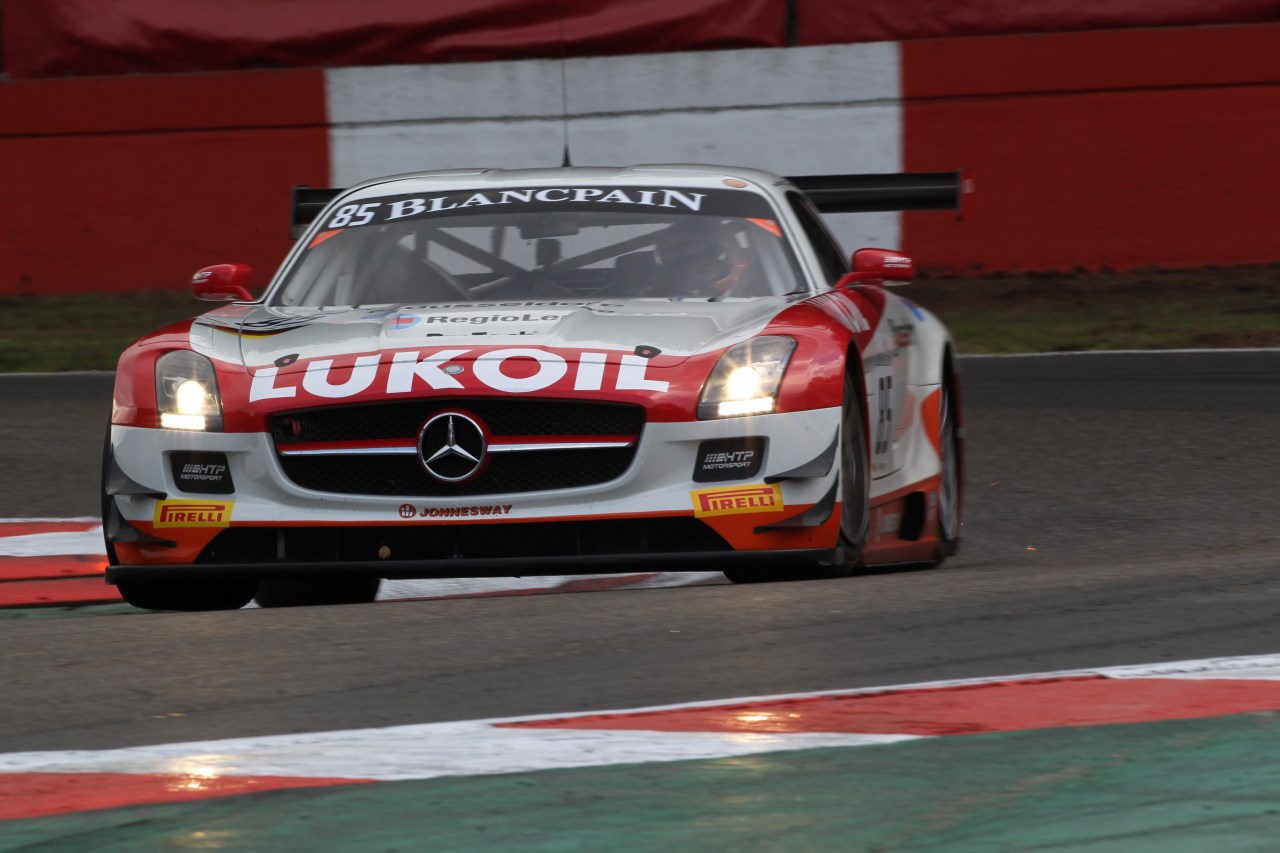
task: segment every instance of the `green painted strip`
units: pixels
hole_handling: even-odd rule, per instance
[[[950,853],[1044,850],[1101,853],[1157,850],[1161,853],[1274,853],[1280,834],[1280,717],[1271,712],[1223,718],[942,738],[883,746],[782,752],[746,758],[623,766],[265,793],[189,804],[142,807],[0,823],[0,851],[125,851],[181,849],[351,851],[672,851],[944,851]]]

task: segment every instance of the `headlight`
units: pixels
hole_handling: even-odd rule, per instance
[[[797,343],[792,338],[767,336],[745,341],[731,348],[722,355],[704,386],[697,410],[698,419],[709,419],[765,413],[775,410],[777,391]]]
[[[159,358],[156,363],[156,384],[157,406],[161,428],[208,431],[221,431],[223,427],[222,409],[215,371],[209,359],[190,351],[173,351]]]

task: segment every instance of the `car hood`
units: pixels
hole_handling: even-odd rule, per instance
[[[638,299],[611,301],[537,301],[411,305],[323,309],[256,306],[239,318],[214,321],[213,326],[239,335],[241,355],[246,366],[283,364],[283,373],[315,358],[427,347],[475,348],[483,351],[495,346],[547,347],[553,349],[633,350],[641,345],[681,359],[697,353],[718,350],[756,334],[788,303],[781,297],[711,300]]]

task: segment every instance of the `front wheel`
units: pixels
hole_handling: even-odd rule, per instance
[[[938,565],[957,552],[960,534],[960,466],[955,421],[954,403],[949,385],[944,383],[941,390],[940,411],[940,474],[941,480],[938,496],[938,546],[932,565]]]
[[[253,599],[258,585],[256,581],[248,580],[223,581],[183,579],[160,581],[120,581],[116,587],[126,602],[138,608],[162,611],[184,611],[189,612],[239,609]]]
[[[810,568],[806,578],[823,579],[849,577],[861,564],[861,555],[867,539],[870,512],[868,463],[864,424],[857,385],[847,372],[844,382],[844,398],[842,409],[839,462],[840,466],[841,508],[837,558],[833,563],[816,565]]]
[[[107,484],[112,458],[111,433],[111,426],[108,424],[106,432],[102,457],[101,488],[101,512],[103,524],[102,526],[105,552],[109,566],[117,566],[119,562],[113,543],[108,536],[108,531],[110,523],[110,515],[114,498],[107,493]]]
[[[764,568],[752,567],[724,570],[725,576],[735,584],[795,580],[832,579],[850,576],[859,565],[869,526],[868,460],[864,425],[857,384],[850,375],[845,374],[838,463],[842,497],[837,560],[828,564],[804,564]]]

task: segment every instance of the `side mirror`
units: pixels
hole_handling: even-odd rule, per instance
[[[227,301],[252,301],[253,297],[245,286],[253,271],[247,264],[236,263],[234,264],[221,264],[203,268],[193,275],[191,282],[193,295],[199,300],[220,302]]]
[[[837,282],[836,287],[843,287],[863,282],[894,282],[909,283],[915,279],[915,263],[911,258],[892,250],[873,248],[862,248],[854,252],[852,256],[853,271],[847,274]]]

